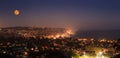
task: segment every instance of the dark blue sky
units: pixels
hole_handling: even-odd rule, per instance
[[[0,0],[0,26],[31,26],[54,27],[69,27],[73,28],[88,29],[120,29],[120,0]],[[13,11],[16,9],[20,10],[20,15],[16,16],[13,13]]]

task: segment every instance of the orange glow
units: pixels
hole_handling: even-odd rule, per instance
[[[28,55],[28,52],[24,52],[24,55]]]
[[[70,29],[67,29],[66,32],[67,34],[72,35],[73,33],[74,32]]]
[[[67,35],[63,34],[61,36],[62,38],[66,36]]]
[[[70,35],[74,35],[73,34],[72,30],[68,29],[66,29],[65,32],[61,33],[59,33],[52,35],[47,36],[47,38],[51,39],[51,38],[55,39],[60,38],[70,37]]]
[[[14,15],[19,15],[20,13],[20,11],[18,10],[14,10]]]

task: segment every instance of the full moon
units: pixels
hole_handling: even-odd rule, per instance
[[[19,15],[20,13],[20,11],[18,10],[14,10],[14,15]]]

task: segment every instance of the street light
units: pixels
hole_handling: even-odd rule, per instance
[[[97,55],[96,58],[104,58],[103,54],[104,53],[100,51]]]

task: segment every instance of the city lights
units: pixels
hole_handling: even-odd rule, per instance
[[[21,57],[26,58],[33,55],[36,56],[33,58],[38,57],[47,57],[47,55],[50,55],[54,53],[55,51],[55,54],[59,52],[64,54],[64,56],[68,57],[68,56],[72,58],[109,58],[113,56],[114,55],[119,55],[119,53],[120,52],[116,51],[116,47],[112,47],[117,43],[117,40],[103,39],[95,40],[97,39],[91,38],[84,38],[76,37],[72,37],[72,35],[74,35],[72,30],[68,29],[54,28],[45,28],[44,30],[44,28],[22,27],[16,28],[17,27],[13,28],[2,28],[2,30],[0,32],[1,36],[3,37],[0,37],[4,39],[0,39],[0,53],[4,54],[17,55],[14,57]],[[44,54],[39,54],[42,53]],[[12,39],[14,40],[11,40]]]
[[[120,58],[120,0],[0,0],[0,58]]]
[[[108,58],[110,57],[104,56],[102,51],[100,51],[96,56],[96,58]]]

